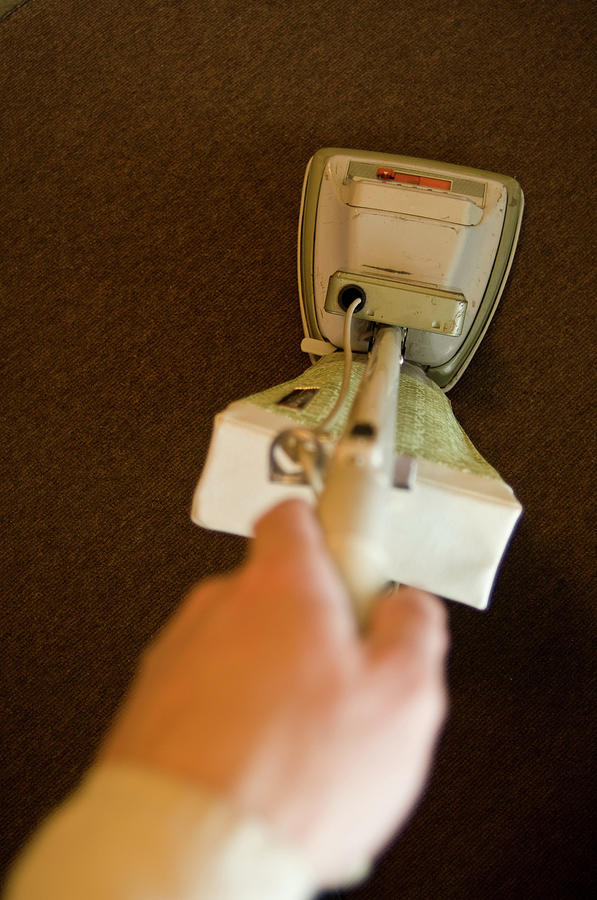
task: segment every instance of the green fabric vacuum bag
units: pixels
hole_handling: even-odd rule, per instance
[[[455,419],[448,396],[418,367],[406,363],[402,366],[395,447],[397,453],[446,465],[458,470],[490,478],[499,478],[498,474],[477,451]],[[342,377],[345,354],[338,352],[322,358],[297,378],[248,397],[246,402],[287,417],[292,423],[314,428],[324,420],[336,402]],[[337,438],[342,433],[347,415],[366,367],[366,358],[353,360],[348,395],[342,411],[331,430]]]

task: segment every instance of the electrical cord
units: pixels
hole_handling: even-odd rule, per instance
[[[340,389],[335,405],[327,416],[317,427],[315,431],[317,435],[328,432],[337,418],[344,404],[350,384],[350,379],[352,364],[351,331],[351,325],[354,311],[362,301],[360,297],[354,300],[346,311],[344,323],[343,336],[344,362],[343,376]]]

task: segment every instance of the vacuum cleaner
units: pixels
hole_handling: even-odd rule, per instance
[[[364,626],[379,593],[390,582],[403,582],[483,610],[488,604],[498,567],[522,509],[512,490],[476,450],[455,419],[446,393],[457,383],[478,348],[501,298],[518,242],[524,203],[523,193],[516,179],[486,171],[422,159],[326,147],[310,159],[304,179],[299,225],[298,254],[299,299],[304,332],[301,348],[310,356],[311,366],[298,377],[234,403],[216,417],[208,457],[193,498],[192,519],[204,527],[250,536],[255,519],[285,497],[300,496],[315,504],[330,550],[352,598],[357,619]]]

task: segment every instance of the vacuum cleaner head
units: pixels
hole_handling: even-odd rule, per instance
[[[322,356],[342,346],[344,313],[355,299],[362,300],[354,314],[352,350],[367,353],[375,322],[408,328],[405,359],[424,368],[430,378],[446,391],[453,386],[466,368],[484,335],[498,303],[510,270],[520,230],[524,201],[522,190],[515,179],[485,171],[407,157],[328,147],[317,152],[310,161],[305,176],[299,226],[299,288],[305,337],[302,348],[313,356]]]

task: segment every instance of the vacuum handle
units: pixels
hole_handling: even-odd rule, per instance
[[[365,628],[372,608],[389,579],[389,570],[386,539],[386,515],[393,482],[396,422],[401,359],[402,329],[386,327],[378,331],[365,373],[351,409],[345,431],[338,443],[326,474],[325,484],[319,500],[318,511],[330,552],[338,567],[353,600],[356,616],[361,626]]]
[[[385,505],[387,501],[387,486],[372,468],[352,460],[341,459],[332,461],[325,486],[319,501],[318,512],[330,554],[334,560],[351,597],[356,617],[361,627],[366,628],[373,607],[380,593],[389,580],[387,555],[385,549]]]

